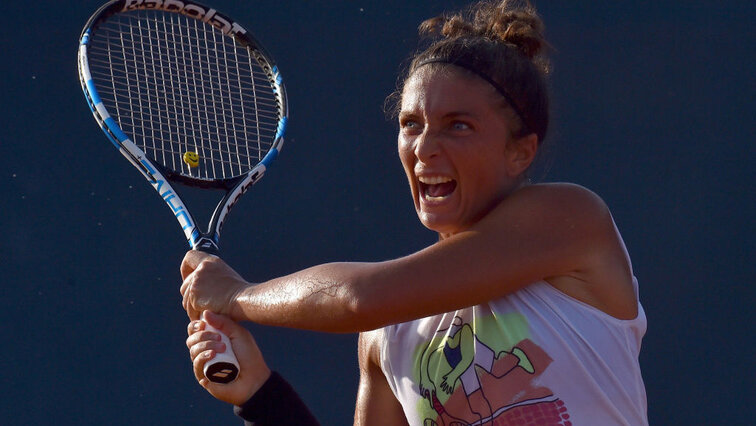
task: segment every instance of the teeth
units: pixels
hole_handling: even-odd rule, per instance
[[[445,176],[421,176],[420,178],[419,176],[419,181],[424,184],[433,185],[449,182],[453,179],[450,178]]]

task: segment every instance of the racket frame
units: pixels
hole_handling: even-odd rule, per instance
[[[288,117],[288,105],[286,92],[278,67],[261,45],[245,28],[214,9],[193,1],[159,0],[113,0],[100,7],[90,18],[81,34],[78,55],[79,77],[86,100],[97,122],[110,141],[129,162],[140,171],[172,211],[182,229],[191,248],[219,255],[219,239],[221,229],[228,213],[247,189],[261,179],[269,166],[275,160],[283,146]],[[174,172],[153,161],[132,141],[106,109],[95,86],[89,67],[87,52],[91,35],[100,23],[115,14],[138,9],[159,9],[166,12],[179,13],[209,24],[225,34],[234,38],[236,42],[249,49],[251,54],[265,70],[279,104],[279,119],[272,147],[258,164],[244,174],[226,179],[211,180],[185,176]],[[224,189],[227,193],[218,203],[209,222],[207,231],[203,231],[172,184],[170,180],[195,187]]]
[[[288,117],[288,102],[281,76],[275,63],[257,40],[240,25],[217,11],[194,1],[164,0],[112,0],[99,8],[88,21],[80,37],[78,56],[79,77],[85,97],[95,119],[109,140],[130,163],[140,171],[172,211],[192,248],[213,254],[218,255],[220,231],[228,213],[247,189],[262,178],[266,170],[277,157],[283,145]],[[266,73],[276,98],[278,109],[278,121],[274,138],[270,148],[264,157],[246,173],[224,179],[210,179],[184,175],[173,171],[152,160],[133,142],[107,110],[100,97],[91,74],[87,52],[91,36],[99,23],[118,13],[136,9],[161,9],[167,12],[180,13],[211,25],[228,36],[232,36],[237,43],[245,47]],[[223,189],[226,193],[216,206],[205,233],[201,228],[170,181],[182,183],[192,187]],[[207,324],[205,329],[219,333],[226,346],[226,351],[218,354],[205,364],[204,373],[207,378],[216,383],[229,383],[239,375],[239,364],[234,354],[228,337],[222,332]]]

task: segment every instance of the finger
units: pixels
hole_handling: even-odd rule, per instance
[[[180,293],[183,297],[185,295],[187,291],[191,284],[191,277],[185,277],[182,282],[181,286],[180,287]]]
[[[206,323],[218,330],[226,334],[226,335],[230,335],[232,330],[230,329],[233,322],[225,316],[220,315],[208,310],[202,311],[201,317]]]
[[[186,312],[188,316],[191,321],[197,320],[199,318],[193,318],[190,312],[192,308],[189,300],[187,296],[183,294],[182,299],[182,306],[183,308]]]
[[[213,341],[217,342],[222,341],[221,336],[217,333],[207,330],[209,331],[200,331],[193,334],[187,337],[186,342],[187,347],[189,348],[202,342],[209,341]]]
[[[194,321],[191,321],[187,326],[187,334],[190,336],[195,333],[199,331],[204,330],[205,326],[205,322],[198,320]]]
[[[195,309],[187,299],[185,299],[183,304],[188,316],[190,320],[194,321],[197,320],[201,320],[200,315],[201,311]]]
[[[199,354],[193,358],[193,369],[195,377],[200,384],[204,387],[209,383],[204,374],[204,365],[215,356],[214,352],[212,350],[208,350]],[[203,385],[203,381],[205,382]]]
[[[191,306],[189,295],[192,281],[192,277],[188,277],[190,278],[185,279],[182,284],[180,288],[180,292],[182,297],[182,306],[187,313],[188,317],[192,320],[197,320],[198,318],[197,316],[192,314],[193,307]]]
[[[225,344],[219,341],[215,340],[203,340],[189,347],[190,358],[193,360],[198,356],[205,352],[210,351],[214,354],[221,353],[225,352],[226,348]]]
[[[235,337],[240,327],[236,322],[226,315],[221,315],[205,309],[200,315],[200,318],[205,322],[220,332],[231,338]]]
[[[191,302],[191,289],[192,277],[188,277],[184,282],[181,287],[182,299],[182,306],[187,313],[190,320],[199,320],[201,312],[196,309]]]
[[[213,255],[196,250],[189,250],[182,261],[180,269],[181,273],[182,279],[184,279],[194,271],[199,265],[204,260],[212,256]]]

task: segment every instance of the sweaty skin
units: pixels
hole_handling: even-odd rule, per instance
[[[619,318],[629,319],[637,314],[629,260],[609,212],[601,199],[586,189],[573,184],[547,184],[523,185],[522,175],[534,158],[537,141],[528,136],[514,141],[496,104],[490,101],[492,89],[485,83],[457,73],[417,73],[407,82],[400,115],[400,152],[421,222],[441,235],[440,241],[416,253],[389,261],[368,263],[333,263],[320,265],[258,284],[249,284],[218,258],[194,251],[188,253],[182,266],[184,306],[193,320],[205,309],[227,314],[238,320],[248,320],[264,324],[336,332],[364,331],[493,300],[542,279],[571,296]],[[430,200],[422,193],[424,176],[449,176],[457,182],[455,190],[440,201]],[[434,298],[424,297],[432,291]]]
[[[570,296],[620,319],[630,319],[638,315],[629,258],[607,207],[599,197],[583,187],[566,183],[526,184],[525,173],[538,150],[538,140],[534,134],[515,139],[507,115],[503,113],[494,89],[486,82],[450,67],[444,72],[432,72],[422,68],[408,79],[402,94],[398,148],[419,219],[423,225],[439,234],[439,242],[413,254],[381,262],[344,262],[319,265],[258,284],[248,283],[219,258],[196,251],[188,252],[181,267],[183,304],[190,318],[196,320],[204,310],[227,314],[237,321],[249,320],[262,324],[332,332],[364,332],[360,338],[360,365],[362,373],[355,418],[355,424],[407,424],[379,368],[379,337],[369,330],[484,303],[543,280]],[[387,416],[373,416],[385,410]]]

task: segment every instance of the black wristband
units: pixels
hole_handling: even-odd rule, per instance
[[[272,372],[272,374],[259,390],[243,405],[234,407],[234,413],[245,420],[245,424],[252,426],[286,426],[290,425],[307,426],[319,426],[318,422],[293,388],[283,377],[276,372]]]

